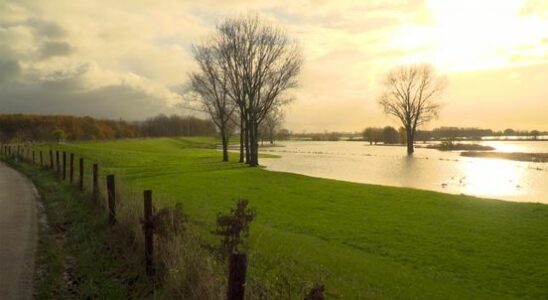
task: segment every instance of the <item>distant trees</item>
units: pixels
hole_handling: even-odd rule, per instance
[[[266,138],[272,145],[277,133],[280,129],[284,118],[283,112],[280,107],[275,107],[268,113],[259,127],[259,135],[261,140],[261,144]]]
[[[479,139],[484,136],[492,136],[496,134],[490,129],[472,128],[445,127],[440,127],[432,130],[431,133],[432,137],[436,139],[447,139],[452,140],[462,138],[475,139]]]
[[[290,40],[282,30],[262,20],[256,16],[246,16],[248,17],[230,18],[218,25],[215,32],[203,46],[211,59],[224,92],[233,103],[237,110],[241,135],[241,159],[251,166],[258,166],[258,151],[259,127],[273,108],[281,106],[289,101],[285,95],[287,91],[297,86],[297,76],[301,70],[302,58],[300,50],[294,41]],[[204,70],[200,70],[200,76],[205,76]]]
[[[503,133],[504,133],[505,136],[512,136],[516,134],[516,133],[513,129],[509,128],[505,129]]]
[[[532,138],[535,140],[537,140],[539,135],[540,135],[540,132],[537,130],[532,130],[531,133]]]
[[[276,134],[276,139],[279,140],[289,140],[291,136],[292,133],[288,129],[282,128],[278,130]]]
[[[163,114],[135,123],[138,129],[139,129],[140,135],[150,137],[173,136],[212,136],[216,134],[215,125],[209,120],[205,120],[190,116],[185,117],[177,115],[168,116]]]
[[[54,141],[59,142],[65,140],[73,141],[78,140],[109,139],[118,138],[130,138],[140,136],[139,128],[134,124],[123,121],[118,121],[63,115],[41,115],[5,114],[0,116],[0,137],[2,137],[2,142],[46,141]]]
[[[449,127],[445,126],[432,129],[433,130],[416,130],[415,135],[415,141],[421,141],[426,142],[434,140],[479,140],[486,137],[494,138],[499,137],[503,137],[510,133],[513,136],[523,137],[534,140],[538,140],[539,136],[548,135],[547,131],[531,130],[532,131],[507,129],[503,131],[495,131],[490,129],[486,129],[473,127]],[[397,130],[389,125],[383,128],[379,127],[367,127],[362,133],[363,140],[367,141],[371,144],[381,142],[386,144],[393,143],[398,143],[405,144],[407,140],[407,134],[405,128],[402,127]]]
[[[169,116],[161,115],[139,122],[130,122],[119,120],[96,119],[91,117],[84,117],[61,115],[33,115],[12,114],[8,115],[0,115],[0,142],[52,141],[58,142],[65,141],[130,138],[145,136],[155,137],[164,136],[210,136],[216,133],[214,124],[209,120],[204,120],[193,117],[185,117],[174,115]]]
[[[439,104],[436,102],[445,86],[445,80],[436,75],[432,67],[428,65],[410,65],[398,67],[389,72],[384,82],[384,92],[380,97],[378,101],[383,108],[385,113],[394,116],[400,121],[406,132],[407,152],[410,156],[414,151],[414,144],[415,134],[418,127],[438,116]]]
[[[390,126],[383,127],[385,128],[379,127],[368,127],[362,132],[363,140],[367,141],[371,144],[378,144],[380,141],[384,144],[397,144],[399,141],[398,135],[398,131],[394,128]]]
[[[335,132],[327,132],[323,133],[319,133],[311,134],[309,136],[311,141],[339,141],[340,139],[341,138],[339,133]]]
[[[363,134],[362,132],[363,138],[363,139],[367,141],[371,144],[375,143],[376,144],[382,140],[382,133],[383,129],[381,128],[367,127],[369,128],[364,129]]]
[[[394,128],[390,126],[386,126],[385,128],[384,126],[382,133],[383,143],[386,144],[396,144],[399,142],[399,138],[398,131]]]
[[[542,135],[547,135],[548,132],[542,132],[538,130],[533,130],[529,131],[525,130],[516,130],[509,128],[502,131],[496,131],[489,129],[476,128],[472,127],[468,128],[450,127],[440,127],[432,130],[430,134],[433,139],[446,139],[450,140],[469,139],[480,139],[484,137],[517,136],[522,137],[529,137],[535,139]]]

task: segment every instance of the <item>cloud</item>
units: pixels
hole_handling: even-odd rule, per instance
[[[61,114],[90,115],[98,117],[116,119],[121,118],[131,120],[138,120],[161,113],[165,113],[165,103],[163,99],[127,85],[111,85],[93,89],[81,91],[79,82],[74,80],[43,82],[38,85],[28,86],[16,86],[3,94],[4,99],[0,109],[0,113],[28,113]]]
[[[51,38],[56,39],[64,37],[66,33],[64,29],[58,24],[53,21],[34,17],[27,20],[27,24],[35,30],[37,35],[46,38]]]
[[[43,58],[47,58],[57,56],[65,56],[69,55],[72,51],[71,45],[66,42],[46,42],[42,47],[40,56]]]
[[[0,60],[0,86],[4,83],[18,78],[21,72],[21,67],[20,67],[18,62],[14,60]]]
[[[189,51],[191,44],[205,38],[224,17],[256,12],[265,18],[283,27],[291,37],[299,40],[306,58],[299,88],[292,93],[296,99],[288,110],[286,126],[295,130],[357,130],[367,125],[383,125],[391,121],[380,112],[375,100],[379,92],[379,78],[396,64],[423,61],[435,63],[442,72],[470,71],[470,66],[480,68],[500,68],[504,66],[538,65],[546,62],[547,37],[538,30],[546,27],[544,1],[493,1],[480,5],[476,1],[378,0],[367,1],[355,0],[324,1],[320,0],[280,0],[181,1],[177,0],[147,1],[118,0],[114,1],[23,0],[13,1],[0,1],[0,112],[17,112],[91,114],[95,116],[133,119],[146,117],[158,113],[188,112],[174,109],[182,98],[173,88],[186,82],[188,74],[195,66]],[[467,96],[456,91],[469,89],[470,81],[458,80],[447,93],[453,102],[467,103]],[[522,70],[522,77],[526,78],[529,71]],[[522,88],[527,88],[529,83],[523,81]]]

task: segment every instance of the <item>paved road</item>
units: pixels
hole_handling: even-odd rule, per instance
[[[32,183],[19,173],[0,162],[0,299],[4,300],[19,299],[32,299],[32,278],[34,267],[34,257],[37,239],[36,206],[36,198]]]

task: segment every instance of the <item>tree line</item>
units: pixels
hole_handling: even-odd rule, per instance
[[[414,141],[426,142],[436,140],[479,140],[485,137],[493,137],[516,136],[529,137],[536,140],[539,136],[548,135],[548,132],[544,132],[537,130],[526,131],[528,130],[519,131],[510,129],[495,131],[497,130],[469,127],[471,128],[447,127],[441,127],[431,130],[416,130],[415,134]],[[405,144],[407,141],[407,131],[402,126],[398,129],[390,126],[384,127],[368,127],[363,130],[362,135],[363,140],[373,144],[381,143],[386,144]]]
[[[185,117],[177,115],[168,116],[163,114],[161,114],[155,117],[149,118],[144,121],[136,123],[140,133],[143,136],[151,137],[172,136],[212,136],[216,134],[216,130],[215,126],[211,120],[206,120],[190,116]]]
[[[215,127],[211,121],[192,117],[186,117],[175,115],[169,116],[161,115],[141,121],[130,122],[122,120],[99,119],[86,116],[85,117],[65,115],[8,114],[1,114],[0,119],[0,142],[5,143],[13,143],[33,141],[46,141],[53,142],[87,140],[96,140],[143,137],[178,136],[211,136],[216,134]]]

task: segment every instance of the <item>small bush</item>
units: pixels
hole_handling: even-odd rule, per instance
[[[236,202],[236,207],[231,209],[230,214],[223,214],[219,213],[217,216],[217,229],[211,233],[221,236],[222,240],[219,249],[220,253],[224,256],[228,256],[230,253],[239,251],[241,246],[243,245],[244,238],[248,236],[249,232],[249,224],[252,222],[256,215],[255,210],[248,208],[248,200],[241,199]]]

